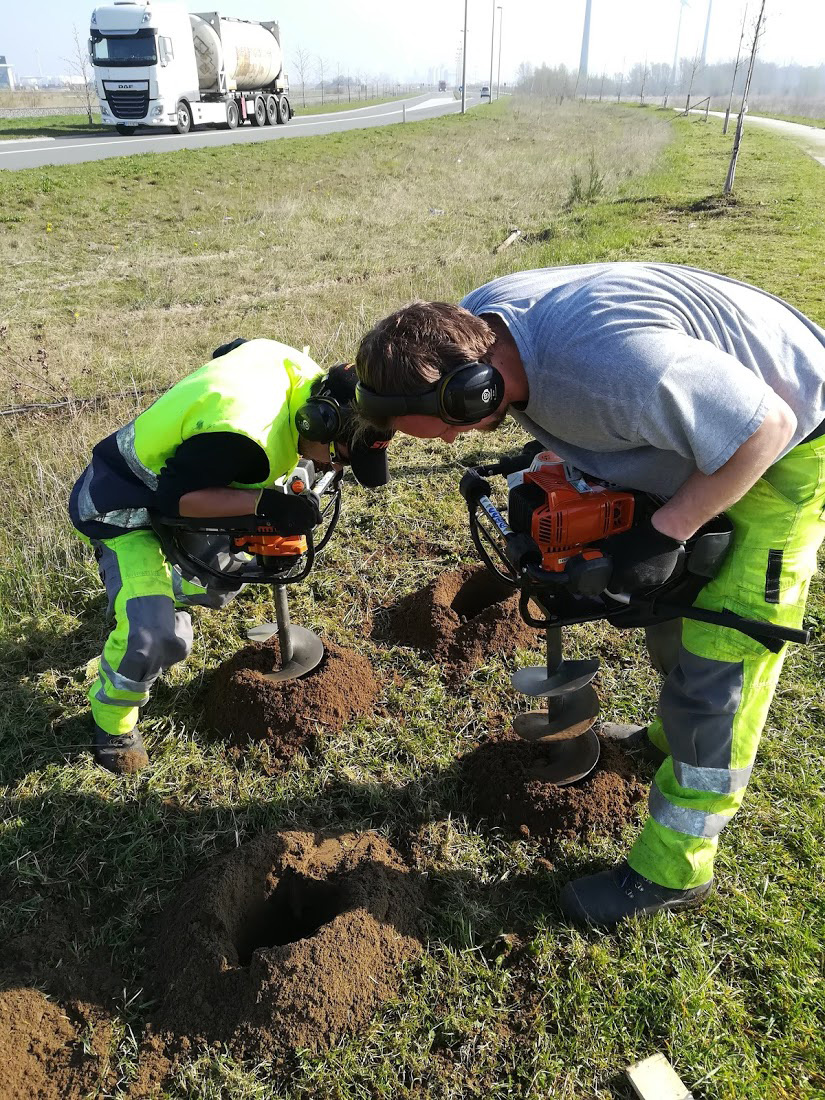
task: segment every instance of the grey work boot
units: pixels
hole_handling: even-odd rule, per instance
[[[565,916],[576,924],[611,928],[621,921],[636,916],[650,916],[660,911],[686,909],[699,906],[711,892],[713,880],[694,888],[683,890],[670,889],[652,882],[634,871],[624,861],[616,867],[571,881],[562,889],[560,903]]]
[[[627,750],[638,750],[645,758],[659,767],[668,756],[648,738],[648,727],[627,723],[602,723],[598,731],[603,738],[612,742]]]
[[[96,762],[111,772],[118,774],[129,774],[138,772],[148,766],[149,759],[139,731],[136,727],[130,733],[122,735],[110,735],[95,725],[93,752]]]

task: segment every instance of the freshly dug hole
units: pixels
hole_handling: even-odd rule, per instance
[[[517,649],[534,647],[539,636],[537,632],[525,624],[519,615],[517,594],[482,565],[474,565],[443,573],[423,589],[404,598],[387,612],[387,637],[394,643],[431,651],[449,680],[459,681],[495,654],[512,655]]]
[[[355,652],[325,641],[325,655],[320,665],[303,678],[281,682],[268,681],[263,674],[281,666],[277,636],[265,643],[249,645],[221,665],[214,674],[207,694],[205,707],[208,723],[233,745],[243,746],[251,741],[264,740],[268,742],[276,759],[284,766],[296,752],[313,740],[317,725],[336,733],[348,721],[369,712],[378,693],[378,686],[368,659]]]
[[[367,1022],[377,1007],[397,991],[400,965],[420,953],[419,922],[424,903],[422,882],[379,834],[318,835],[304,832],[286,832],[262,836],[215,862],[183,888],[157,924],[152,940],[158,947],[156,964],[146,984],[160,1001],[154,1032],[225,1043],[235,1052],[252,1057],[272,1057],[273,1050],[328,1047],[342,1033],[356,1030]]]
[[[581,782],[567,786],[557,786],[540,780],[542,766],[547,758],[547,749],[538,744],[524,741],[511,731],[496,735],[463,758],[460,767],[476,810],[491,820],[503,820],[514,832],[550,839],[570,838],[592,833],[617,835],[636,818],[636,806],[645,796],[646,786],[637,778],[631,758],[613,743],[600,738],[602,755],[594,772]]]

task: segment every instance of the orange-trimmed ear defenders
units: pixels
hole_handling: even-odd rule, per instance
[[[491,364],[480,361],[473,361],[454,368],[446,373],[427,389],[419,394],[379,394],[360,383],[356,386],[355,399],[358,410],[368,420],[384,421],[404,415],[423,415],[437,417],[445,423],[455,425],[470,425],[485,419],[499,408],[504,398],[504,381],[502,375]]]

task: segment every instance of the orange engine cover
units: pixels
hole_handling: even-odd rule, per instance
[[[280,536],[274,535],[241,536],[234,538],[234,544],[237,549],[242,549],[248,553],[266,557],[298,557],[307,552],[307,539],[302,535]]]
[[[582,492],[566,478],[563,463],[552,463],[537,470],[525,471],[523,484],[536,486],[544,495],[544,500],[533,510],[530,534],[542,551],[542,568],[554,572],[562,572],[568,560],[584,552],[585,556],[600,556],[597,550],[589,551],[585,549],[595,542],[630,529],[633,522],[635,499],[631,492],[604,488],[586,479],[582,479],[589,489]]]

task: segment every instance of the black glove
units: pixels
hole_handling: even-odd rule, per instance
[[[261,493],[256,511],[257,515],[266,518],[272,525],[278,535],[307,535],[322,522],[319,498],[314,492],[304,492],[298,495],[290,494],[271,489],[264,489]]]
[[[647,520],[625,532],[603,540],[600,546],[604,554],[611,558],[613,566],[610,582],[607,586],[609,591],[630,594],[643,589],[661,585],[683,570],[684,564],[684,543],[660,532]]]

